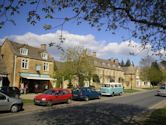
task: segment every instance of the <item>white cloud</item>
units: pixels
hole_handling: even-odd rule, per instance
[[[75,46],[82,46],[82,47],[90,49],[91,51],[95,51],[97,52],[97,56],[101,57],[110,58],[116,55],[118,58],[118,55],[124,56],[128,56],[130,52],[136,52],[138,51],[136,48],[128,46],[130,42],[133,44],[131,45],[140,45],[132,41],[126,41],[120,43],[108,41],[97,41],[94,36],[90,34],[84,35],[73,34],[68,32],[69,31],[63,31],[63,36],[65,39],[64,43],[60,45],[64,48]],[[0,39],[0,44],[6,38],[8,38],[16,42],[22,43],[38,47],[43,43],[48,44],[51,42],[53,42],[57,44],[59,44],[59,38],[62,32],[58,31],[57,32],[44,34],[40,35],[29,32],[23,35],[19,35],[7,36],[4,38]],[[60,59],[60,51],[55,47],[49,47],[48,49],[51,55],[52,54],[55,58],[56,59]]]

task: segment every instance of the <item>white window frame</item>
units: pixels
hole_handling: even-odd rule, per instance
[[[48,53],[44,53],[46,52],[42,53],[41,54],[42,59],[43,59],[47,60],[48,58]]]
[[[49,63],[48,62],[44,62],[43,67],[44,72],[45,71],[49,71]]]
[[[24,48],[20,48],[20,54],[24,55],[28,55],[28,49]]]
[[[24,59],[26,58],[22,59],[21,60],[21,69],[29,69],[29,59]]]

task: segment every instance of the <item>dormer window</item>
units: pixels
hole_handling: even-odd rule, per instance
[[[20,54],[24,55],[28,55],[28,49],[24,48],[20,48]]]
[[[41,53],[41,55],[42,59],[47,60],[48,58],[48,54],[46,53]]]

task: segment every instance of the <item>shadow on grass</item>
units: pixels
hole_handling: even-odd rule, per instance
[[[166,125],[166,106],[165,108],[154,110],[156,111],[153,111],[149,118],[146,120],[145,120],[143,125]]]
[[[47,125],[142,125],[141,123],[137,121],[137,119],[139,116],[143,116],[143,114],[147,111],[149,111],[147,109],[136,106],[123,104],[112,104],[104,103],[98,102],[100,103],[93,103],[79,106],[69,107],[58,109],[51,108],[53,109],[44,112],[36,113],[34,119],[38,124]]]

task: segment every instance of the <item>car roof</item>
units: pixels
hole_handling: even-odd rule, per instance
[[[109,83],[103,83],[106,84],[112,85],[119,84],[123,84],[121,83],[111,82]]]
[[[70,90],[70,89],[58,88],[54,88],[50,90],[57,90],[55,91],[60,90]]]

